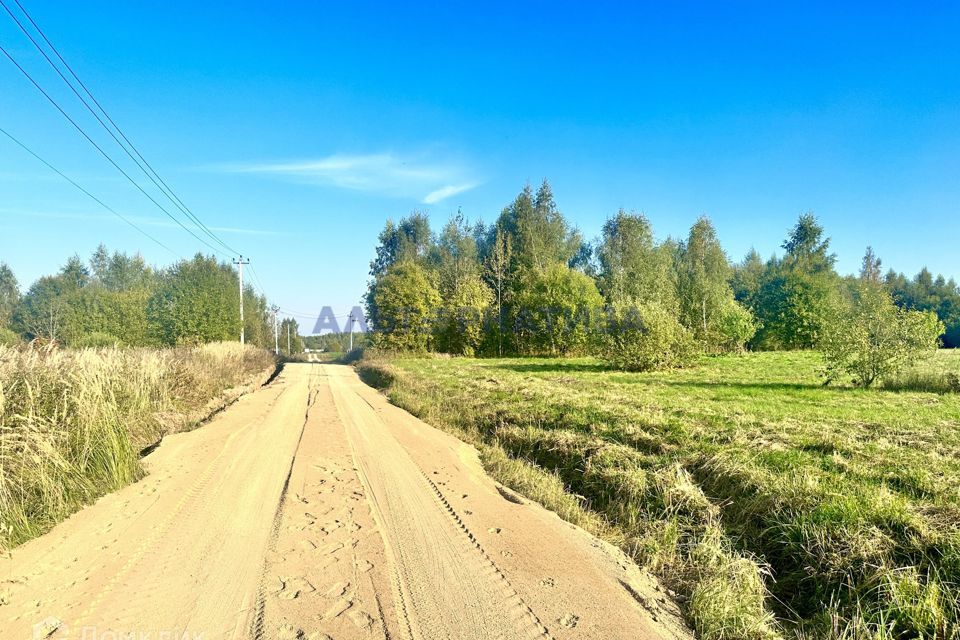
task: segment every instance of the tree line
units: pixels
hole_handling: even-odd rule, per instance
[[[15,275],[6,263],[0,263],[0,342],[8,344],[37,339],[73,346],[172,346],[240,340],[240,300],[238,275],[231,265],[201,253],[163,268],[153,268],[141,256],[109,251],[101,244],[86,262],[74,254],[56,273],[41,277],[22,293]],[[246,284],[243,294],[245,339],[247,343],[272,349],[274,345],[274,321],[265,297]],[[294,319],[283,319],[281,347],[285,352],[287,326],[296,337],[299,327]]]
[[[698,218],[685,238],[656,241],[650,221],[642,214],[621,210],[605,222],[598,238],[590,243],[563,217],[545,180],[536,191],[527,185],[492,224],[470,223],[459,211],[435,234],[425,214],[416,211],[398,222],[388,221],[380,234],[365,300],[375,345],[390,350],[437,351],[465,355],[558,355],[596,354],[625,369],[647,369],[682,364],[698,353],[725,353],[746,350],[825,348],[838,321],[853,322],[850,309],[863,311],[868,289],[878,291],[886,319],[918,328],[920,314],[929,321],[924,337],[951,347],[960,345],[960,287],[923,269],[913,280],[892,271],[882,275],[879,260],[869,248],[860,275],[838,275],[829,239],[813,213],[802,214],[781,245],[783,253],[764,260],[753,250],[738,264],[728,258],[708,217]]]

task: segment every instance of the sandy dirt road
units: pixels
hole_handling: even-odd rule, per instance
[[[688,636],[655,586],[616,550],[496,484],[485,475],[474,449],[410,416],[361,383],[351,368],[333,365],[291,364],[270,385],[245,397],[198,430],[169,437],[145,459],[150,474],[140,482],[99,500],[45,535],[18,548],[0,562],[0,638],[165,639],[309,639],[401,638],[405,639],[668,638]]]

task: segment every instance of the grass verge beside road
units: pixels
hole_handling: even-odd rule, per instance
[[[819,355],[806,351],[703,359],[696,367],[677,371],[636,374],[612,372],[591,359],[415,359],[365,360],[358,365],[365,380],[386,390],[395,404],[478,445],[492,473],[510,486],[618,544],[672,588],[692,624],[702,638],[767,638],[785,635],[815,638],[957,638],[960,613],[960,395],[943,391],[877,390],[821,386]],[[942,353],[916,376],[939,379],[960,368],[960,353]]]
[[[191,428],[240,394],[236,387],[267,378],[276,365],[269,352],[236,343],[217,343],[194,348],[162,349],[45,349],[0,347],[0,548],[10,547],[41,534],[84,505],[141,477],[140,451],[170,433]]]

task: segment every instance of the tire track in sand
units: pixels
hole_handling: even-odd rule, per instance
[[[390,432],[376,411],[346,386],[343,378],[336,373],[328,377],[338,413],[346,431],[357,470],[381,532],[394,576],[395,597],[402,628],[412,640],[470,639],[485,640],[512,638],[528,640],[551,639],[549,632],[485,551],[435,483],[427,476]]]

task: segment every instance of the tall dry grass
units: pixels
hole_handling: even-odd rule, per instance
[[[0,347],[0,547],[9,547],[39,535],[83,505],[142,476],[139,451],[168,433],[188,428],[216,408],[216,403],[226,390],[263,375],[274,366],[273,358],[266,351],[233,343],[217,343],[194,348],[163,349],[87,349],[71,350]]]

